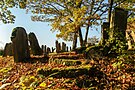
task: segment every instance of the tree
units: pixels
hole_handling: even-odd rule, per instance
[[[65,40],[72,40],[74,41],[74,45],[73,47],[77,46],[76,45],[77,36],[79,36],[80,44],[80,46],[86,45],[84,44],[87,43],[88,34],[90,26],[95,25],[99,25],[99,22],[96,20],[100,20],[102,19],[101,16],[109,9],[107,8],[108,4],[102,0],[46,0],[42,1],[37,0],[30,2],[29,1],[29,5],[27,8],[33,12],[34,14],[38,14],[38,15],[31,19],[34,21],[35,21],[35,19],[39,21],[47,21],[51,22],[52,30],[56,30],[60,33],[56,36]],[[82,28],[86,30],[85,39],[83,39],[82,32]],[[40,16],[37,16],[39,15],[40,13]],[[43,20],[38,20],[41,19]]]

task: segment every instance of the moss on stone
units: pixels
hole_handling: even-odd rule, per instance
[[[55,59],[53,60],[52,60],[48,63],[51,63],[62,64],[68,66],[81,65],[82,62],[80,60],[76,60],[72,59],[74,60],[70,59]]]
[[[89,65],[85,65],[87,66],[81,66],[77,68],[75,67],[70,67],[72,66],[65,68],[61,68],[63,69],[59,68],[47,69],[42,69],[38,70],[38,74],[42,74],[42,75],[51,77],[60,78],[62,77],[67,78],[74,78],[78,76],[85,75],[83,74],[88,75],[89,73],[90,68],[91,70],[91,66]]]

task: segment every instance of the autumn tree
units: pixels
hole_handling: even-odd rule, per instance
[[[92,25],[99,25],[99,22],[96,20],[100,20],[102,19],[101,16],[108,10],[107,8],[108,4],[102,0],[45,0],[41,1],[37,0],[32,1],[32,0],[28,2],[28,7],[26,4],[26,9],[37,15],[33,16],[32,15],[32,20],[35,21],[44,21],[51,22],[52,30],[53,31],[57,31],[60,33],[56,35],[58,38],[62,38],[65,40],[73,40],[73,48],[76,48],[77,38],[79,36],[80,46],[84,46],[87,41],[89,29]],[[83,40],[82,32],[82,28],[86,30],[85,38]]]

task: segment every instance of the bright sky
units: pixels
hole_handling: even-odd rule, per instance
[[[4,24],[0,23],[0,47],[4,47],[6,43],[7,43],[11,42],[10,38],[12,30],[14,29],[12,28],[19,27],[24,27],[28,35],[29,32],[33,32],[35,33],[37,38],[38,38],[38,41],[41,47],[41,45],[46,45],[50,47],[55,47],[55,40],[57,40],[56,36],[56,32],[54,32],[54,33],[50,31],[51,27],[50,25],[49,27],[49,23],[45,22],[35,22],[31,21],[31,14],[26,14],[25,10],[15,9],[11,11],[13,12],[12,13],[16,16],[15,23],[13,24]],[[88,38],[89,37],[91,37],[97,35],[95,36],[100,37],[100,28],[98,32],[95,30],[90,30]],[[68,45],[71,46],[72,42],[64,42]],[[60,42],[63,40],[59,40]]]

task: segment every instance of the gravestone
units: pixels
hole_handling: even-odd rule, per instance
[[[58,44],[59,50],[60,53],[61,51],[61,43]]]
[[[25,60],[30,58],[30,53],[29,49],[28,42],[27,34],[24,28],[22,27],[17,27],[13,29],[11,37],[11,40],[13,44],[13,51],[14,61],[17,62],[21,62]]]
[[[12,43],[6,43],[4,50],[3,57],[10,56],[14,55],[13,54],[13,50]]]
[[[110,30],[109,34],[110,36],[109,38],[111,42],[110,45],[110,49],[111,47],[110,51],[111,49],[113,53],[122,53],[123,51],[128,49],[126,37],[127,22],[127,19],[128,11],[125,10],[120,8],[116,8],[115,7],[114,12],[112,16],[110,26]],[[114,47],[116,48],[113,48]]]
[[[51,53],[51,50],[48,46],[47,49],[47,54]]]
[[[70,51],[72,51],[72,47],[70,45]]]
[[[56,41],[55,43],[56,47],[56,53],[60,52],[59,51],[59,44],[57,40]]]
[[[67,45],[66,50],[68,53],[68,47]]]
[[[55,45],[56,43],[56,51],[57,53],[61,52],[61,45],[56,39]]]
[[[63,41],[62,43],[62,52],[65,52],[66,50],[66,45]]]
[[[119,8],[115,8],[114,10],[114,14],[112,16],[111,23],[110,27],[112,31],[111,36],[112,34],[111,38],[114,37],[119,37],[117,38],[121,40],[124,39],[126,36],[127,22],[127,18],[128,12],[126,10]]]
[[[45,44],[44,49],[44,55],[48,54],[47,53],[47,46]]]
[[[44,55],[44,45],[41,46],[41,48]]]
[[[42,55],[43,54],[42,50],[39,45],[38,41],[35,34],[32,32],[30,34],[29,32],[29,37],[30,47],[33,55]]]

